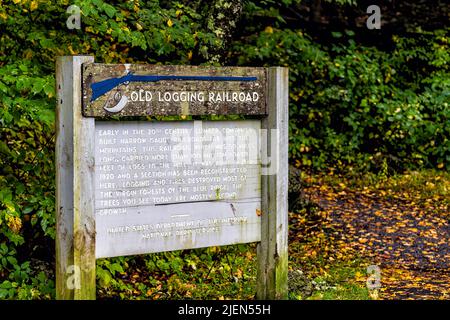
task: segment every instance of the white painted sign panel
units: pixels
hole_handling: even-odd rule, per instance
[[[177,122],[95,121],[95,184],[96,258],[119,256],[260,241],[261,237],[261,183],[260,120],[241,120],[237,121],[183,121]]]

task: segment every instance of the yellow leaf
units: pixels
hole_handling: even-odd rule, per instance
[[[444,163],[439,163],[437,166],[437,168],[442,169],[444,167]]]
[[[7,18],[7,14],[5,12],[1,12],[3,13],[0,13],[0,18],[2,18],[2,20],[6,20]]]
[[[170,27],[174,26],[173,25],[173,23],[171,19],[170,19],[167,21],[167,25]]]
[[[273,28],[271,26],[267,26],[265,29],[266,34],[267,33],[271,33],[269,34],[273,33]]]
[[[189,59],[187,60],[191,60],[193,55],[192,51],[189,51],[188,54],[187,58]]]
[[[140,31],[144,28],[138,23],[136,23],[136,27],[138,31]]]
[[[30,10],[33,11],[37,9],[38,7],[38,2],[36,1],[31,1],[30,6]]]
[[[176,12],[176,16],[178,17],[183,13],[182,10],[178,9]]]
[[[369,293],[370,298],[374,300],[378,300],[379,299],[379,295],[378,290],[371,290]]]
[[[355,274],[355,280],[358,281],[364,281],[366,278],[366,276],[362,273],[358,271]]]
[[[397,231],[396,229],[391,227],[387,227],[386,229],[386,233],[393,233]]]
[[[253,260],[253,257],[251,253],[250,252],[246,252],[246,258],[249,260]]]

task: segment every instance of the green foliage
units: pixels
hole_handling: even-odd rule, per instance
[[[0,7],[0,50],[8,55],[0,55],[0,243],[12,250],[4,259],[9,264],[0,266],[0,281],[3,285],[2,298],[32,298],[46,297],[47,291],[39,289],[42,283],[38,278],[33,278],[29,269],[22,271],[30,277],[8,280],[22,265],[18,258],[27,259],[36,255],[39,259],[52,260],[55,234],[54,146],[55,92],[54,66],[56,55],[94,54],[97,60],[106,63],[134,62],[188,64],[192,61],[207,62],[211,50],[216,51],[223,46],[223,41],[209,27],[204,25],[204,17],[197,13],[198,8],[175,1],[169,6],[161,6],[158,1],[131,1],[112,4],[99,0],[76,1],[72,3],[63,0],[55,1],[25,1],[11,2]],[[81,9],[82,30],[70,30],[66,27],[67,7],[71,4],[77,4]],[[105,268],[109,271],[99,275],[102,283],[108,283],[112,270]]]
[[[16,258],[16,250],[8,247],[5,243],[0,243],[0,276],[8,272],[9,276],[0,285],[0,299],[40,299],[44,298],[48,299],[54,296],[54,282],[47,277],[49,276],[42,271],[38,272],[33,272],[30,267],[30,262],[26,261],[20,264]]]
[[[353,31],[346,31],[345,40],[340,39],[338,43],[327,46],[317,44],[307,35],[298,30],[266,28],[235,44],[236,52],[240,47],[238,64],[256,64],[290,66],[290,158],[300,166],[322,168],[327,165],[354,166],[361,170],[379,170],[386,160],[391,169],[399,170],[422,167],[450,168],[450,107],[450,88],[448,44],[449,35],[441,30],[411,38],[393,37],[396,47],[390,52],[381,51],[373,47],[366,47],[356,44]],[[335,32],[334,37],[344,37],[343,33]]]
[[[45,73],[38,65],[26,60],[18,60],[0,67],[0,134],[2,138],[0,142],[0,242],[2,251],[9,246],[10,252],[1,252],[0,279],[9,279],[1,284],[0,298],[51,298],[53,282],[47,279],[45,273],[33,274],[28,261],[18,262],[17,256],[27,250],[27,241],[33,244],[33,251],[48,250],[47,247],[55,235],[54,219],[54,131],[54,75]]]

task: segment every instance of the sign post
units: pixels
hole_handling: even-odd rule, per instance
[[[99,258],[243,243],[258,242],[258,274],[257,299],[287,299],[287,230],[288,76],[286,68],[211,67],[96,64],[90,56],[66,56],[57,58],[56,74],[58,98],[57,109],[56,177],[57,194],[56,283],[58,299],[95,299],[95,260]],[[252,117],[246,120],[200,121],[143,121],[142,116],[171,116],[239,115]],[[111,121],[115,118],[127,117],[125,121]]]
[[[267,155],[269,149],[271,162],[267,163],[269,170],[262,177],[262,216],[261,239],[257,249],[258,265],[257,288],[257,299],[287,299],[288,289],[287,277],[288,269],[288,202],[287,198],[288,190],[288,146],[289,142],[288,135],[288,68],[273,67],[268,69],[268,78],[267,115],[262,121],[262,125],[270,135],[267,140],[268,149],[262,152]]]

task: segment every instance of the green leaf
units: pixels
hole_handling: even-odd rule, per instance
[[[28,71],[28,67],[24,64],[19,64],[19,69],[24,72]]]
[[[33,211],[34,208],[32,207],[26,207],[22,212],[25,214],[27,214]]]
[[[9,263],[13,266],[16,266],[17,265],[17,261],[15,257],[11,256],[8,256],[7,259]]]
[[[33,82],[32,92],[36,94],[42,91],[45,85],[45,80],[43,79],[35,79],[34,84]]]
[[[0,153],[1,153],[5,155],[11,155],[11,151],[7,144],[3,141],[0,140]]]
[[[103,7],[104,10],[109,17],[109,18],[113,18],[114,17],[116,13],[116,9],[112,6],[108,4],[104,4]]]
[[[51,82],[47,82],[44,87],[44,93],[50,98],[55,96],[55,85],[53,81]]]
[[[7,93],[8,89],[8,88],[4,83],[0,81],[0,89],[3,93]]]
[[[345,33],[349,36],[354,36],[355,34],[355,32],[351,30],[345,30]]]
[[[50,125],[54,123],[55,119],[55,111],[47,109],[43,109],[45,110],[40,110],[37,114],[37,118],[41,121],[48,125]]]
[[[107,287],[110,283],[112,279],[112,277],[109,271],[101,268],[98,268],[97,271],[97,277],[99,278],[100,282],[103,287]]]

